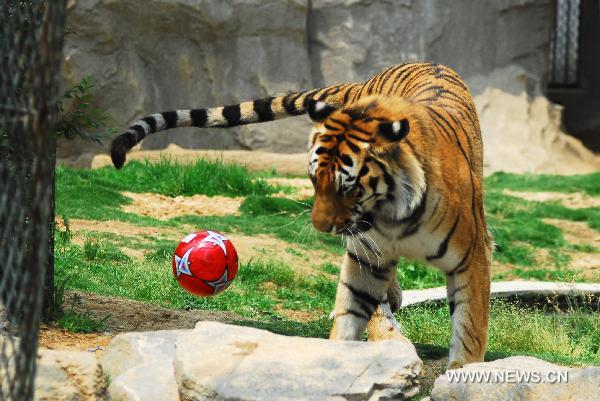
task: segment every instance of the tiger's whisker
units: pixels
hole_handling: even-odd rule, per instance
[[[374,240],[368,233],[361,233],[361,238],[365,238],[366,241],[374,248],[373,251],[376,255],[381,256],[381,250],[379,246]]]
[[[380,251],[377,249],[373,249],[378,246],[372,242],[372,238],[370,242],[369,240],[370,238],[365,237],[363,233],[359,233],[360,238],[364,238],[370,246],[368,247],[371,252],[376,256],[377,260],[377,266],[381,268],[381,264]],[[363,250],[364,246],[361,240],[361,245],[363,245]]]
[[[298,232],[294,238],[294,242],[296,242],[300,243],[300,236],[310,223],[305,223],[302,227],[300,231]]]
[[[301,205],[305,206],[310,210],[312,207],[313,206],[307,203],[303,202],[302,202],[292,198],[286,198],[284,199],[288,199],[297,203]]]
[[[355,243],[355,236],[351,231],[352,241],[352,245],[354,249],[355,254],[358,255],[358,252]],[[360,259],[358,259],[359,269],[362,270],[362,265],[360,261]]]
[[[369,222],[364,220],[357,220],[357,222],[361,222],[366,224],[369,225],[370,229],[371,228],[373,227],[372,223]]]
[[[277,227],[277,229],[281,229],[293,224],[305,213],[309,211],[309,209],[303,211],[296,216],[292,221],[280,227]]]
[[[358,241],[363,250],[364,253],[367,258],[368,264],[369,264],[369,268],[372,269],[373,267],[372,262],[371,264],[370,258],[366,249],[363,243],[360,240]],[[379,267],[379,262],[378,265]]]

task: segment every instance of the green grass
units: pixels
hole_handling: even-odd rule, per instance
[[[264,179],[252,176],[245,167],[236,165],[224,165],[217,161],[198,160],[195,164],[180,164],[164,159],[155,164],[150,163],[130,162],[121,171],[110,167],[90,170],[60,167],[56,171],[56,199],[57,215],[64,215],[70,218],[82,218],[98,220],[106,220],[113,219],[142,224],[161,224],[158,220],[138,216],[120,211],[119,206],[132,202],[120,192],[124,191],[137,192],[152,192],[171,196],[201,194],[209,196],[219,195],[233,197],[255,195],[268,195],[287,189],[268,185]]]
[[[185,165],[163,160],[157,164],[133,162],[120,171],[107,167],[95,170],[57,168],[57,215],[98,220],[119,220],[135,224],[162,227],[188,225],[250,235],[269,234],[294,244],[340,252],[339,239],[316,231],[311,226],[309,212],[313,200],[302,202],[267,195],[282,190],[268,185],[261,177],[276,176],[274,171],[251,174],[243,167],[200,160],[196,163]],[[578,176],[546,176],[497,173],[486,179],[486,208],[489,224],[497,245],[495,255],[496,260],[516,266],[512,274],[523,278],[555,280],[560,279],[582,280],[580,275],[565,271],[564,267],[569,261],[568,252],[578,248],[565,242],[562,232],[556,227],[542,222],[545,217],[587,222],[592,228],[600,231],[600,208],[571,209],[556,203],[528,201],[501,193],[504,188],[533,191],[583,191],[593,196],[600,193],[600,173]],[[155,192],[170,195],[178,195],[199,193],[246,197],[240,209],[242,216],[184,216],[162,221],[121,211],[120,206],[130,203],[130,199],[119,193],[124,190]],[[400,261],[400,275],[404,288],[423,288],[443,284],[443,277],[415,262]],[[537,256],[540,250],[546,250],[551,257],[551,266],[539,267],[541,262]],[[579,246],[584,252],[598,251],[591,245]],[[505,272],[495,278],[505,278]]]
[[[83,333],[91,333],[103,331],[106,322],[111,316],[106,316],[100,319],[96,318],[90,311],[76,312],[72,309],[64,312],[64,313],[55,323],[60,327],[74,332]]]
[[[67,280],[69,288],[106,295],[123,297],[135,300],[158,303],[164,306],[176,308],[193,308],[217,310],[230,310],[247,317],[257,317],[270,314],[277,303],[281,304],[284,308],[294,310],[319,310],[324,314],[330,310],[335,296],[336,282],[325,276],[297,276],[291,268],[280,263],[251,262],[241,265],[237,276],[230,289],[217,297],[199,298],[187,293],[181,289],[171,274],[171,259],[176,243],[167,241],[160,242],[154,250],[142,261],[130,259],[108,241],[88,240],[81,246],[70,242],[64,242],[58,235],[55,258],[56,277],[58,281]],[[261,287],[266,281],[275,284],[276,288],[272,290]]]
[[[413,261],[401,258],[398,265],[397,274],[398,281],[403,289],[420,289],[446,285],[445,284],[445,275],[440,270],[427,266],[421,262]]]
[[[200,160],[194,164],[185,165],[163,160],[157,164],[133,162],[120,171],[107,167],[95,170],[74,169],[61,167],[57,169],[57,214],[73,218],[100,220],[118,220],[140,225],[163,226],[176,226],[184,224],[246,234],[271,234],[287,241],[339,252],[339,239],[317,232],[311,227],[309,212],[313,200],[302,202],[267,196],[282,189],[268,185],[260,176],[271,177],[276,173],[251,174],[243,167]],[[486,179],[486,208],[488,219],[497,246],[495,259],[520,267],[514,273],[525,278],[539,278],[544,276],[534,268],[541,262],[535,259],[539,249],[551,250],[557,270],[568,261],[567,253],[574,248],[565,242],[561,230],[543,222],[542,218],[555,218],[586,222],[593,228],[600,231],[600,208],[570,209],[556,203],[531,202],[501,193],[504,188],[533,191],[583,191],[591,195],[600,193],[600,173],[578,176],[540,176],[497,173]],[[170,195],[180,195],[200,193],[209,195],[246,196],[241,208],[242,215],[213,217],[185,216],[163,221],[121,211],[120,206],[130,203],[130,199],[119,193],[126,190],[137,192],[154,192]],[[408,269],[401,275],[409,281],[406,288],[417,288],[441,284],[435,273],[417,274],[415,286],[409,277],[414,276],[415,263],[400,263]],[[554,279],[562,274],[557,273],[546,275],[547,279]]]
[[[591,228],[600,231],[600,208],[588,208],[572,209],[554,202],[537,202],[524,200],[501,192],[506,188],[515,190],[538,191],[583,192],[596,197],[600,192],[600,173],[577,176],[538,176],[497,173],[486,179],[486,192],[485,203],[488,220],[496,244],[495,259],[518,266],[514,273],[523,278],[554,280],[581,280],[581,275],[566,272],[563,268],[569,261],[568,251],[575,249],[573,245],[566,243],[562,231],[556,227],[545,223],[541,219],[550,218],[586,222]],[[541,261],[536,259],[536,255],[541,250],[548,251],[555,269],[550,271],[548,266],[537,268]],[[591,244],[581,248],[589,250],[595,249]]]
[[[310,223],[311,200],[300,202],[271,195],[283,189],[267,185],[264,179],[276,176],[276,172],[250,173],[245,168],[202,161],[189,165],[181,165],[164,160],[157,164],[129,163],[121,172],[110,168],[83,170],[60,167],[57,171],[57,214],[69,218],[124,221],[133,224],[177,229],[183,225],[249,235],[268,234],[290,243],[280,251],[301,257],[303,249],[319,249],[342,254],[340,238],[317,232]],[[155,303],[167,307],[232,311],[252,320],[240,322],[283,334],[326,337],[331,325],[327,317],[333,306],[339,265],[324,262],[315,275],[301,276],[291,267],[279,261],[251,261],[240,266],[238,276],[228,290],[216,297],[198,298],[183,291],[171,274],[171,256],[178,242],[145,236],[134,238],[112,233],[90,232],[81,246],[73,243],[68,229],[56,231],[56,280],[68,280],[68,288]],[[509,276],[556,281],[579,281],[582,276],[568,268],[570,251],[597,252],[595,245],[568,245],[559,229],[543,222],[543,218],[557,218],[585,222],[600,231],[600,211],[596,208],[571,209],[556,203],[531,202],[502,193],[503,189],[535,191],[582,191],[593,197],[600,193],[600,174],[566,177],[496,174],[486,179],[486,207],[488,219],[497,244],[496,259],[516,266]],[[600,363],[598,345],[599,319],[576,310],[563,314],[524,309],[513,304],[494,302],[492,306],[489,355],[530,354],[561,363]],[[184,216],[162,221],[121,211],[120,207],[131,202],[121,191],[154,192],[172,196],[195,194],[245,196],[238,216]],[[447,349],[450,332],[450,323],[447,308],[429,305],[405,309],[398,315],[412,341],[427,347]],[[444,274],[421,263],[403,259],[399,261],[398,279],[403,289],[417,289],[445,285]],[[80,331],[96,329],[103,322],[84,312],[72,317],[68,310],[62,315],[61,326]],[[276,312],[277,308],[313,312],[315,320],[305,323],[293,321]],[[119,248],[125,246],[148,251],[143,260],[127,257]],[[544,250],[547,259],[542,267],[538,254]]]
[[[486,179],[486,185],[487,189],[507,189],[517,191],[554,192],[572,193],[575,192],[583,192],[591,196],[596,196],[600,195],[600,173],[595,173],[584,175],[564,176],[560,175],[528,174],[516,174],[497,172]]]
[[[503,300],[493,300],[491,306],[488,350],[490,354],[497,353],[507,355],[532,355],[554,362],[568,364],[579,363],[596,364],[600,363],[600,320],[594,314],[577,307],[570,308],[567,312],[552,312],[536,309],[529,309]],[[408,337],[415,343],[442,346],[447,346],[451,333],[448,308],[435,305],[422,305],[402,309],[398,316]]]
[[[45,322],[74,332],[85,333],[97,332],[103,330],[109,315],[99,319],[86,310],[82,311],[76,311],[74,307],[76,300],[72,298],[67,300],[65,292],[66,288],[70,286],[67,279],[56,276],[53,290],[47,315],[45,317]],[[58,231],[57,240],[60,246],[57,249],[65,250],[65,244],[70,243],[69,230],[64,231]]]
[[[277,192],[279,188],[268,185],[264,179],[253,177],[245,166],[230,164],[224,165],[219,161],[208,161],[201,158],[192,164],[182,164],[165,159],[161,159],[158,163],[131,161],[121,171],[109,166],[94,170],[84,169],[61,169],[62,171],[69,170],[77,176],[117,190],[123,190],[135,192],[154,192],[169,196],[203,194],[209,196],[220,195],[233,197],[260,194],[266,195]]]
[[[311,227],[309,212],[313,200],[300,202],[268,195],[282,190],[268,184],[258,176],[273,176],[273,172],[252,175],[243,167],[199,160],[196,164],[185,165],[163,160],[157,164],[133,162],[120,171],[107,167],[95,170],[57,168],[57,214],[75,218],[102,220],[119,220],[141,225],[164,226],[193,225],[197,227],[208,227],[227,232],[238,232],[249,235],[258,234],[272,234],[286,241],[331,250],[339,249],[339,239],[317,232]],[[600,193],[600,174],[567,177],[561,176],[538,176],[497,173],[486,179],[486,207],[489,223],[497,246],[495,259],[520,267],[514,273],[520,277],[555,279],[563,274],[558,271],[568,260],[567,252],[573,249],[564,239],[560,229],[543,222],[542,218],[555,218],[586,222],[593,228],[600,231],[600,208],[570,209],[556,203],[531,202],[501,193],[504,188],[533,191],[545,190],[560,191],[583,191],[592,195]],[[130,199],[119,193],[124,190],[142,192],[148,191],[171,195],[180,195],[201,193],[209,195],[246,196],[240,210],[243,215],[214,217],[184,216],[162,221],[121,211],[119,206],[131,203]],[[414,275],[414,263],[400,263],[408,269],[402,274],[404,279],[409,279],[408,288],[417,288],[440,284],[440,278],[433,273],[416,277],[418,283],[414,285],[410,277]],[[541,262],[535,258],[540,249],[550,250],[557,272],[545,276],[534,268]]]

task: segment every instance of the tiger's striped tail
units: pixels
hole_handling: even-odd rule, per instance
[[[216,128],[225,128],[248,124],[265,122],[305,114],[307,110],[307,103],[309,99],[325,100],[330,95],[340,93],[340,86],[331,87],[287,94],[282,96],[259,99],[238,104],[211,108],[180,110],[171,111],[154,114],[143,118],[135,123],[124,133],[114,139],[111,146],[111,158],[115,167],[119,169],[124,165],[126,158],[126,153],[134,146],[143,140],[147,135],[174,128],[183,127]]]

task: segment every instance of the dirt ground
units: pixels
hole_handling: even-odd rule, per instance
[[[537,192],[515,191],[504,189],[503,193],[507,195],[517,197],[528,201],[547,202],[557,202],[566,207],[574,209],[583,208],[600,207],[600,197],[593,197],[581,192],[570,193],[550,192]]]
[[[560,219],[543,219],[542,222],[555,226],[561,230],[566,241],[572,244],[583,245],[588,245],[600,246],[600,233],[590,228],[588,224],[584,222],[578,222]]]
[[[314,195],[314,189],[309,179],[305,178],[271,178],[266,181],[272,185],[287,186],[295,188],[295,193],[291,195],[280,193],[273,196],[285,197],[293,199],[308,199]]]
[[[100,221],[80,219],[69,219],[68,223],[75,240],[81,239],[85,238],[87,232],[105,232],[134,237],[143,237],[147,236],[159,239],[169,239],[175,236],[177,237],[186,231],[190,227],[181,227],[177,229],[161,227],[141,226],[119,221],[112,220],[106,221]],[[65,230],[64,220],[58,215],[56,221],[58,229]]]
[[[199,320],[217,321],[226,323],[246,319],[234,313],[199,310],[178,310],[163,308],[156,305],[120,298],[103,296],[82,292],[70,291],[66,293],[66,300],[73,305],[76,312],[89,313],[97,320],[106,318],[104,332],[88,334],[78,333],[47,325],[42,327],[40,333],[40,346],[51,349],[69,349],[96,352],[99,357],[103,350],[114,336],[122,332],[180,329],[192,329]]]
[[[132,199],[132,203],[122,206],[120,209],[126,212],[154,218],[161,220],[167,220],[177,216],[188,215],[209,216],[238,215],[243,198],[235,198],[220,196],[214,196],[210,197],[205,195],[181,196],[171,197],[165,195],[153,193],[144,193],[122,192],[123,195]]]

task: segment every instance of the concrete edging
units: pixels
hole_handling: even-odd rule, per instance
[[[500,281],[491,283],[491,298],[504,298],[514,296],[537,295],[537,296],[566,295],[571,296],[592,294],[595,295],[600,295],[600,284],[594,283],[578,283],[556,282],[528,281]],[[409,306],[431,301],[445,300],[447,296],[446,291],[446,287],[437,287],[421,290],[402,290],[402,308]]]

